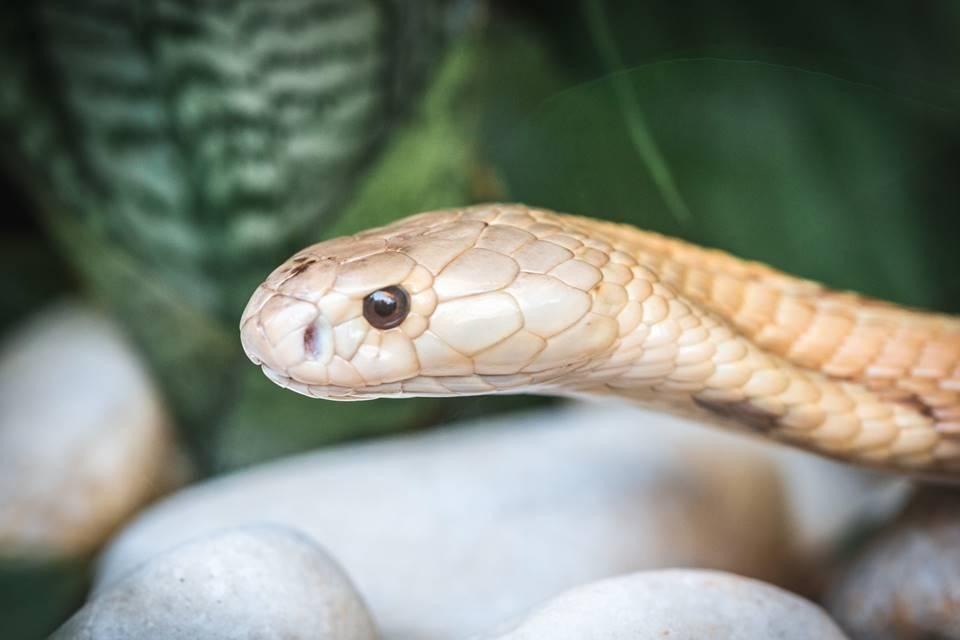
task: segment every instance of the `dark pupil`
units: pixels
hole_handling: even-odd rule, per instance
[[[383,292],[377,292],[373,294],[373,309],[375,314],[382,317],[388,317],[396,311],[398,304],[395,298],[390,294]]]
[[[399,286],[391,286],[371,293],[364,299],[363,310],[366,320],[374,327],[384,329],[395,327],[402,323],[408,312],[409,305],[407,293]]]

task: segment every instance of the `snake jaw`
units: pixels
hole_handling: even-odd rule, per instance
[[[349,400],[368,399],[364,396],[358,397],[354,396],[351,389],[343,387],[323,386],[312,386],[298,381],[288,376],[277,372],[263,365],[262,369],[267,378],[282,388],[290,390],[302,395],[315,398],[320,397],[332,400]]]

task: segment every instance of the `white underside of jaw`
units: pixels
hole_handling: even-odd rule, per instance
[[[404,381],[371,385],[356,388],[334,385],[318,385],[308,384],[276,371],[265,365],[261,365],[261,369],[270,380],[281,387],[309,397],[339,401],[370,400],[380,398],[438,397],[502,394],[544,393],[543,385],[521,384],[503,384],[508,382],[515,383],[521,381],[515,376],[454,376],[440,377],[420,376]]]
[[[289,376],[276,371],[265,365],[261,365],[262,372],[273,382],[279,386],[305,396],[337,400],[344,400],[365,399],[356,396],[354,388],[326,385],[312,385],[296,380]]]

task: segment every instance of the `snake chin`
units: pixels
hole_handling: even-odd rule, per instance
[[[352,388],[328,385],[309,385],[272,369],[264,364],[260,366],[266,377],[279,386],[305,396],[316,398],[322,398],[337,401],[350,401],[372,399],[377,396],[358,395]]]
[[[356,401],[389,398],[471,396],[495,394],[541,393],[551,395],[579,395],[568,392],[564,392],[549,384],[532,385],[530,376],[419,376],[395,382],[363,385],[358,387],[324,384],[311,384],[261,364],[262,371],[271,381],[281,387],[312,398],[337,401]]]

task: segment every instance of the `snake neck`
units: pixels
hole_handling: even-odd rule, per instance
[[[836,458],[908,472],[927,471],[949,475],[960,472],[960,322],[955,318],[903,308],[849,293],[831,291],[814,282],[792,277],[763,265],[651,233],[600,222],[593,229],[617,251],[628,252],[634,260],[624,302],[615,314],[622,333],[590,375],[578,380],[577,393],[619,396],[638,403],[701,420],[746,428]],[[613,308],[615,282],[602,282],[595,293],[595,310]]]

